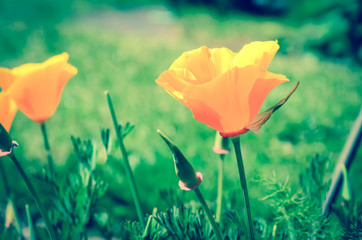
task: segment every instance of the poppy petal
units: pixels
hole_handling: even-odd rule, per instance
[[[60,100],[61,96],[61,94],[65,86],[68,82],[70,78],[77,74],[78,72],[77,68],[68,63],[65,63],[60,69],[60,73],[59,73],[57,82],[58,82],[57,90],[56,95],[55,93],[56,98]]]
[[[7,131],[9,131],[13,120],[17,111],[17,108],[15,102],[4,94],[2,93],[0,93],[0,122],[4,127]]]
[[[250,122],[254,119],[262,105],[264,101],[268,95],[275,87],[284,82],[289,81],[284,75],[271,73],[269,72],[265,72],[257,79],[249,96],[249,101],[250,115],[249,120]]]
[[[254,83],[257,79],[259,75],[259,69],[255,66],[250,66],[243,68],[233,68],[220,76],[211,82],[204,84],[186,87],[184,91],[185,105],[190,108],[194,115],[195,119],[204,123],[220,132],[232,132],[240,130],[240,124],[244,124],[245,127],[249,122],[249,106],[248,97]]]
[[[56,65],[62,63],[67,63],[69,59],[69,54],[65,52],[63,53],[62,53],[58,55],[52,57],[46,60],[43,64],[46,66],[52,65]]]
[[[265,71],[273,58],[276,52],[278,51],[279,47],[277,40],[275,41],[268,41],[264,42],[258,41],[253,42],[244,46],[236,56],[234,62],[235,66],[239,67],[243,67],[249,65],[255,65],[253,64],[259,65],[261,70]]]
[[[28,63],[20,66],[16,67],[11,70],[14,75],[18,77],[20,77],[28,74],[36,70],[42,69],[41,68],[41,63]]]
[[[185,88],[193,83],[196,83],[196,79],[194,75],[189,71],[185,69],[175,69],[171,70],[168,70],[162,73],[158,79],[156,79],[156,83],[162,87],[171,95],[177,99],[181,101],[184,99],[183,94],[183,92]]]
[[[226,48],[215,48],[210,50],[211,56],[211,60],[213,64],[215,71],[216,76],[220,75],[234,67],[233,66],[235,55],[237,54]]]
[[[182,68],[186,69],[192,73],[195,77],[197,81],[197,85],[211,81],[215,76],[215,70],[213,65],[211,59],[210,49],[204,46],[203,47],[190,51],[184,53],[178,58],[174,61],[169,70],[172,70]]]
[[[0,68],[0,87],[2,91],[3,91],[9,88],[13,83],[15,79],[15,77],[10,69],[6,68]]]
[[[196,120],[205,124],[218,131],[220,131],[223,129],[223,125],[221,122],[221,115],[219,114],[213,109],[204,102],[202,100],[196,99],[188,99],[187,102],[183,103],[191,110],[195,119]]]

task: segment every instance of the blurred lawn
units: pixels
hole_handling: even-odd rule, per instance
[[[70,54],[70,63],[77,67],[79,72],[66,86],[58,109],[55,114],[47,123],[48,132],[54,158],[58,166],[73,166],[75,160],[69,135],[89,139],[95,138],[101,148],[99,132],[100,127],[112,128],[109,112],[107,108],[104,91],[109,89],[119,119],[135,124],[136,128],[125,140],[143,203],[148,210],[159,203],[158,190],[164,188],[178,188],[170,153],[155,131],[160,128],[175,141],[198,170],[204,174],[203,190],[211,201],[216,197],[217,156],[211,151],[215,134],[213,130],[194,120],[190,111],[155,84],[154,80],[183,52],[205,45],[209,47],[226,47],[238,52],[243,45],[252,41],[278,39],[281,47],[269,68],[272,72],[285,74],[291,81],[275,89],[268,98],[263,108],[273,105],[287,94],[297,81],[301,82],[300,87],[287,103],[271,118],[258,135],[250,133],[241,136],[242,147],[252,198],[256,199],[264,194],[257,183],[250,180],[258,174],[270,175],[274,170],[282,178],[289,174],[292,182],[296,182],[300,173],[316,153],[327,154],[331,157],[331,172],[361,105],[362,99],[362,69],[349,60],[325,59],[305,49],[305,43],[329,27],[307,23],[289,23],[287,18],[258,17],[241,13],[220,16],[209,10],[191,9],[178,18],[162,7],[146,7],[122,11],[103,6],[100,10],[84,7],[75,14],[68,14],[66,9],[58,15],[47,12],[45,7],[38,15],[20,18],[16,21],[8,21],[3,15],[1,28],[2,44],[0,48],[0,66],[11,68],[27,62],[42,62],[51,56],[65,51]],[[47,161],[39,127],[19,111],[11,129],[11,136],[20,143],[17,153],[29,172],[35,173]],[[108,205],[114,214],[134,215],[130,206],[131,198],[119,159],[111,159],[106,163],[102,162],[106,180],[110,185],[108,201],[118,201],[118,204]],[[240,188],[233,156],[226,159],[226,195]],[[11,185],[18,193],[17,203],[21,205],[29,200],[27,195],[12,164],[8,163],[6,167],[12,180]],[[362,183],[359,174],[362,170],[361,156],[360,150],[350,172],[356,194]],[[4,193],[0,199],[5,203]],[[254,208],[257,213],[264,210]],[[251,203],[260,206],[255,200]]]

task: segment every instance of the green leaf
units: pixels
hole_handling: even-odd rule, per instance
[[[147,222],[145,229],[142,236],[142,239],[150,239],[151,232],[151,228],[152,220],[153,216],[151,215],[150,215]]]
[[[125,125],[119,124],[118,126],[118,130],[120,133],[122,137],[123,140],[133,129],[134,129],[135,125],[132,125],[128,122],[127,121]]]
[[[104,146],[107,152],[108,152],[109,145],[110,141],[110,129],[108,128],[101,128],[100,133],[101,131],[101,139]]]

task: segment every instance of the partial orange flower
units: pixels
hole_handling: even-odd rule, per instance
[[[0,122],[4,127],[7,131],[9,131],[13,120],[17,111],[17,108],[15,102],[4,94],[2,91],[0,94]]]
[[[77,73],[77,69],[75,67],[68,63],[69,56],[66,52],[61,54],[54,56],[42,63],[31,63],[22,65],[11,70],[6,68],[0,68],[0,87],[9,87],[3,94],[14,100],[19,109],[28,117],[33,120],[39,122],[45,121],[53,115],[59,103],[63,89],[72,76],[73,76]],[[6,82],[1,79],[7,79]],[[8,83],[14,81],[10,84]]]
[[[14,80],[13,76],[10,74],[10,70],[3,70],[5,71],[0,71],[0,122],[4,127],[7,131],[9,131],[11,127],[14,118],[17,111],[17,107],[15,103],[12,99],[5,95],[5,92],[13,82]]]
[[[279,48],[277,41],[268,41],[266,42],[253,42],[244,46],[239,53],[235,53],[226,48],[218,48],[210,49],[204,46],[200,48],[184,53],[170,66],[169,70],[162,73],[156,82],[170,94],[181,102],[192,111],[195,119],[203,123],[220,132],[221,136],[234,136],[245,133],[249,130],[254,130],[256,133],[274,111],[280,107],[289,97],[295,89],[284,99],[272,108],[268,110],[261,115],[258,112],[267,95],[278,85],[289,80],[284,75],[272,73],[267,71],[268,66]]]

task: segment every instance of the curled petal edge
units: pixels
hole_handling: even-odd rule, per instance
[[[12,145],[9,150],[10,151],[4,151],[0,150],[0,157],[6,156],[12,153],[12,150],[19,145],[16,141],[12,141]]]
[[[220,132],[221,137],[232,137],[244,134],[250,130],[257,134],[260,132],[260,128],[266,123],[275,111],[279,109],[282,105],[284,105],[300,84],[299,80],[296,84],[286,97],[281,100],[276,104],[268,109],[258,114],[248,126],[240,130],[235,132],[227,133]]]
[[[247,128],[257,134],[260,132],[260,128],[266,123],[275,111],[285,104],[290,97],[295,91],[299,85],[299,80],[296,84],[286,97],[279,101],[278,103],[264,111],[258,114],[257,115],[253,120],[247,127]]]
[[[201,172],[196,172],[196,176],[198,180],[198,182],[193,186],[189,187],[185,185],[185,183],[180,180],[179,182],[179,186],[182,190],[189,191],[190,191],[198,187],[201,183],[203,179],[203,176]]]

